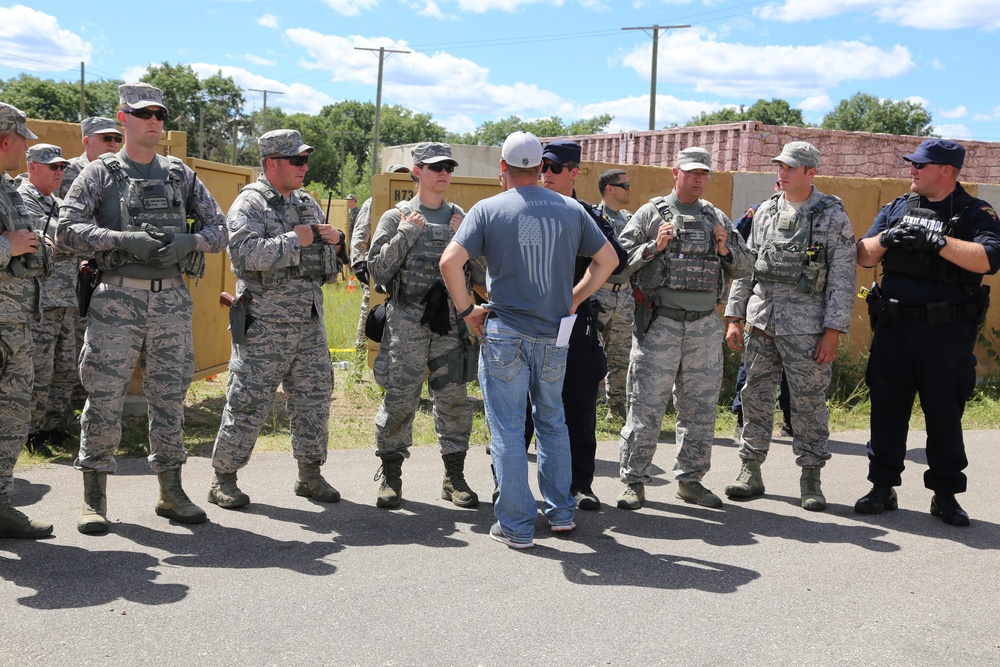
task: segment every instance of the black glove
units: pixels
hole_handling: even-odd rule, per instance
[[[149,261],[152,254],[156,251],[162,248],[164,244],[158,239],[144,232],[120,232],[119,243],[120,249],[133,255],[145,262]]]
[[[419,324],[427,326],[434,333],[441,335],[448,335],[451,331],[451,317],[447,290],[441,281],[437,281],[429,290],[421,302],[426,307]]]
[[[927,252],[934,255],[939,254],[946,244],[946,240],[941,232],[927,228],[920,225],[913,225],[920,230],[916,235],[917,239],[912,249],[918,252]]]
[[[882,242],[887,248],[906,249],[913,250],[918,242],[920,242],[923,238],[922,226],[906,222],[903,222],[882,233]]]
[[[360,261],[352,267],[355,276],[361,285],[366,285],[370,284],[370,276],[368,270],[367,261]]]
[[[194,234],[179,233],[164,235],[161,240],[165,245],[150,256],[149,263],[160,268],[178,265],[185,257],[197,249],[197,241]]]

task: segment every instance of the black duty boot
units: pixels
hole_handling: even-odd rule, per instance
[[[953,494],[939,493],[935,493],[932,500],[930,511],[932,515],[939,518],[947,524],[960,527],[966,527],[970,525],[970,520],[968,515],[960,505]]]
[[[462,451],[449,454],[442,455],[445,471],[442,487],[442,500],[449,500],[458,507],[469,508],[477,506],[479,497],[468,485],[464,476],[464,464],[467,452]]]
[[[380,455],[382,465],[375,475],[374,480],[382,480],[376,499],[376,506],[384,508],[399,508],[401,501],[401,470],[404,458],[403,454],[398,451]]]
[[[896,510],[898,507],[897,495],[893,487],[885,485],[874,484],[870,491],[856,502],[854,509],[855,513],[875,515],[887,510]]]

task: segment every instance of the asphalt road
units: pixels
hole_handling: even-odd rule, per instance
[[[869,518],[852,513],[853,502],[868,489],[863,433],[835,433],[823,479],[829,510],[812,514],[798,507],[798,474],[787,439],[777,438],[764,469],[765,497],[709,510],[678,501],[669,474],[674,446],[662,443],[655,461],[661,468],[640,512],[617,510],[617,443],[601,443],[595,490],[605,504],[601,512],[577,512],[577,530],[557,538],[539,515],[534,550],[512,550],[487,538],[492,518],[489,460],[481,447],[469,453],[469,482],[485,501],[475,510],[461,510],[439,499],[442,463],[434,448],[416,448],[403,468],[404,506],[392,512],[374,507],[376,459],[371,451],[333,451],[324,472],[345,498],[328,506],[292,495],[296,466],[289,453],[261,453],[240,475],[240,485],[253,499],[247,510],[227,511],[203,502],[212,472],[207,458],[191,458],[184,470],[185,488],[209,514],[209,523],[187,527],[153,515],[157,484],[144,459],[122,459],[119,474],[109,479],[109,535],[83,536],[74,529],[83,483],[71,466],[49,465],[16,469],[15,503],[55,525],[55,536],[41,541],[0,540],[0,665],[879,665],[1000,665],[1000,524],[996,483],[1000,462],[1000,432],[968,432],[970,491],[959,498],[974,522],[966,529],[950,527],[928,514],[931,493],[922,487],[923,450],[911,450],[897,511]],[[739,471],[735,445],[718,438],[706,485],[718,493]],[[923,433],[911,433],[911,445],[923,445]]]

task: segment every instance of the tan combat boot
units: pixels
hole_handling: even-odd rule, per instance
[[[237,484],[237,473],[220,473],[216,472],[208,493],[208,501],[223,508],[230,509],[247,506],[250,502],[249,496],[240,490]]]
[[[744,459],[742,462],[741,469],[735,481],[725,487],[725,494],[731,498],[748,498],[764,494],[765,489],[761,473],[761,464],[759,461]]]
[[[442,455],[445,471],[442,487],[442,500],[449,500],[458,507],[469,508],[477,506],[479,497],[468,485],[464,475],[464,465],[467,453],[463,451]]]
[[[94,470],[83,471],[84,495],[77,524],[78,531],[85,534],[98,534],[105,533],[108,529],[108,522],[106,518],[107,508],[106,486],[108,473]]]
[[[382,480],[377,496],[376,503],[377,507],[388,508],[399,508],[401,501],[401,469],[404,458],[403,454],[399,452],[394,452],[381,455],[382,465],[375,475],[375,480]]]
[[[160,516],[173,519],[179,522],[189,524],[196,524],[204,522],[207,518],[206,513],[192,502],[182,488],[180,467],[162,472],[157,474],[160,490],[159,499],[155,508],[155,513]]]
[[[321,476],[319,462],[307,462],[298,461],[299,478],[294,484],[294,493],[299,496],[312,498],[320,502],[331,503],[338,502],[341,498],[341,494]]]
[[[818,467],[803,467],[801,473],[800,481],[801,501],[801,507],[809,511],[822,511],[826,509],[826,501],[821,489],[820,474],[822,470]]]
[[[40,539],[51,535],[53,529],[52,525],[31,519],[13,506],[8,493],[0,493],[0,538]]]

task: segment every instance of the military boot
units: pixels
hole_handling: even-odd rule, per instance
[[[108,531],[108,523],[106,518],[107,508],[106,486],[108,473],[94,470],[83,471],[84,495],[77,524],[78,531],[85,534],[99,534]]]
[[[475,507],[478,503],[478,496],[468,485],[464,475],[464,464],[467,452],[463,451],[442,455],[445,471],[442,487],[442,500],[449,500],[457,506],[465,508]]]
[[[617,507],[621,509],[632,510],[636,510],[640,508],[645,500],[644,483],[635,482],[633,483],[627,483],[617,499]]]
[[[826,509],[826,500],[822,493],[820,480],[821,470],[819,467],[803,467],[800,479],[801,503],[801,507],[809,511],[822,511]]]
[[[761,473],[761,464],[759,461],[744,459],[742,462],[741,469],[736,480],[732,483],[726,486],[724,491],[727,496],[731,498],[747,498],[764,494],[765,489]]]
[[[404,458],[403,454],[398,451],[380,455],[382,464],[375,476],[375,480],[382,480],[378,493],[376,503],[377,507],[388,508],[399,508],[401,501],[401,470]]]
[[[31,519],[17,509],[12,506],[8,493],[0,493],[0,538],[40,539],[51,535],[53,529],[52,525]]]
[[[162,472],[157,474],[160,490],[159,498],[154,512],[160,516],[173,519],[179,522],[189,524],[196,524],[204,522],[207,518],[206,513],[192,502],[182,488],[180,467]]]
[[[329,503],[339,502],[342,495],[321,476],[319,462],[306,462],[298,461],[299,478],[294,485],[294,492],[296,496],[308,497],[320,502]]]
[[[700,481],[679,481],[677,484],[676,497],[686,502],[695,504],[709,508],[721,508],[723,504],[720,498],[702,485]]]
[[[240,490],[237,484],[237,473],[220,473],[216,472],[208,493],[208,501],[221,507],[229,509],[247,506],[250,502],[249,496]]]

